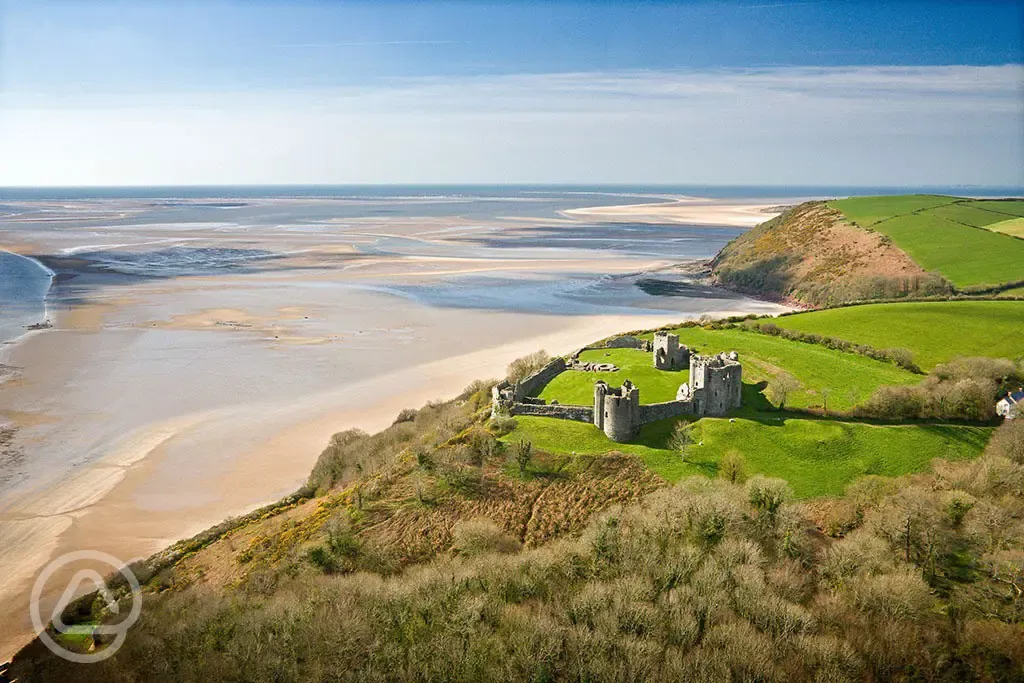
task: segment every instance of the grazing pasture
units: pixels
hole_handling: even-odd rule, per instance
[[[1024,356],[1024,301],[944,301],[871,304],[803,313],[782,317],[772,321],[780,327],[834,337],[879,348],[902,346],[911,349],[919,366],[926,370],[958,356],[984,356],[1016,359]]]
[[[925,270],[938,272],[959,288],[992,286],[1024,280],[1024,240],[990,227],[1024,213],[1024,201],[972,200],[932,195],[907,195],[887,197],[860,197],[834,201],[828,203],[862,228],[873,230],[885,235]]]
[[[879,222],[893,217],[954,203],[959,198],[939,195],[898,195],[890,196],[856,197],[828,202],[830,206],[840,211],[862,228],[870,227]]]
[[[826,401],[829,410],[847,410],[866,398],[880,385],[916,384],[921,378],[892,364],[819,346],[737,329],[706,329],[699,327],[684,327],[672,331],[680,336],[680,341],[699,353],[707,355],[724,351],[737,351],[743,364],[744,382],[750,385],[766,383],[784,370],[799,381],[802,386],[787,397],[786,406],[794,408],[824,408]],[[755,393],[743,396],[746,402],[764,398]]]
[[[1013,218],[986,225],[987,229],[993,231],[998,232],[1020,238],[1024,238],[1024,218]]]

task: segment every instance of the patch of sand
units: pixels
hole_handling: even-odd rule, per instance
[[[566,210],[561,212],[564,216],[576,219],[609,222],[676,223],[691,225],[737,227],[752,227],[779,215],[785,209],[775,204],[750,204],[690,198],[682,198],[671,202],[631,205],[592,207]]]

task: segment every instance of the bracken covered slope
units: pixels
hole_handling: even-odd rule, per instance
[[[801,204],[733,240],[720,253],[712,263],[714,279],[721,285],[767,297],[790,299],[817,306],[830,305],[859,300],[928,295],[950,291],[950,284],[938,274],[927,273],[884,235],[856,227],[845,220],[842,213],[823,202],[815,201]]]

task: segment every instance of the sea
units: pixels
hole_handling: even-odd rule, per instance
[[[458,218],[460,222],[530,217],[535,223],[506,240],[483,232],[479,238],[462,237],[459,246],[447,245],[446,257],[473,256],[513,249],[527,255],[531,249],[567,249],[643,257],[666,257],[681,260],[709,258],[743,229],[701,226],[605,223],[565,225],[559,212],[573,208],[659,202],[680,196],[789,202],[807,199],[880,194],[926,193],[977,196],[1024,195],[1022,188],[960,186],[912,187],[633,185],[387,185],[288,185],[284,186],[223,186],[0,188],[0,343],[11,341],[47,318],[47,295],[54,279],[53,260],[75,256],[109,275],[125,277],[174,277],[270,267],[280,255],[260,249],[189,247],[187,243],[158,244],[146,249],[119,249],[104,238],[106,233],[130,236],[132,229],[168,225],[208,237],[223,229],[279,230],[298,234],[332,230],[340,219]],[[394,293],[415,297],[431,305],[440,306],[590,313],[600,301],[606,308],[617,287],[625,293],[627,288],[606,279],[567,278],[561,283],[541,288],[518,281],[464,278],[441,286],[393,288]],[[18,230],[44,231],[56,236],[76,230],[95,234],[97,246],[78,246],[60,253],[20,255],[1,250],[6,236],[17,237]],[[359,247],[365,254],[414,256],[432,248],[428,243],[400,237],[381,237]],[[117,213],[119,202],[134,206],[131,212]],[[622,307],[634,305],[634,299],[621,299]]]
[[[45,322],[47,318],[46,298],[54,275],[51,270],[36,260],[9,252],[0,250],[0,342],[12,340],[26,333],[30,326]]]

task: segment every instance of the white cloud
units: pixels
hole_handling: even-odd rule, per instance
[[[796,184],[1024,184],[1024,66],[998,66],[795,68],[696,71],[552,74],[401,80],[382,86],[244,93],[135,94],[0,97],[0,185],[399,182],[582,182]]]

